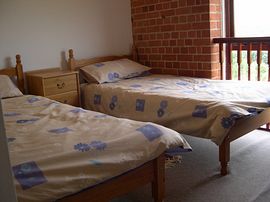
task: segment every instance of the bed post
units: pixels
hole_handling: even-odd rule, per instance
[[[166,155],[162,154],[154,161],[154,179],[152,183],[152,192],[154,199],[155,202],[161,202],[164,200],[165,190],[165,156]]]
[[[75,63],[74,65],[75,61],[74,58],[73,49],[69,49],[68,51],[69,55],[68,62],[67,66],[70,71],[74,71],[74,69]]]
[[[228,174],[228,163],[230,160],[230,143],[228,135],[223,141],[221,145],[219,147],[219,159],[221,167],[220,174],[223,175],[223,176]]]
[[[21,61],[21,57],[18,53],[16,56],[16,73],[17,77],[18,87],[23,94],[24,92],[24,80],[23,69]]]

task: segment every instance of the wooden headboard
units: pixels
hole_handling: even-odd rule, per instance
[[[21,57],[20,55],[16,55],[16,66],[14,67],[10,67],[2,69],[0,69],[0,74],[3,75],[7,75],[11,77],[16,77],[17,81],[17,85],[21,92],[24,93],[24,82],[23,67],[21,61]]]
[[[135,47],[133,47],[132,50],[132,55],[113,56],[98,57],[86,59],[82,59],[78,60],[74,58],[74,53],[73,49],[69,49],[68,54],[68,69],[72,71],[78,71],[81,67],[97,63],[109,61],[121,59],[126,58],[136,61],[138,61],[138,59],[137,52]]]

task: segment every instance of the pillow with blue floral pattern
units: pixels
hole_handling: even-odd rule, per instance
[[[124,79],[136,77],[141,75],[150,70],[151,68],[148,67],[128,59],[122,59],[118,60],[110,61],[99,63],[97,63],[80,68],[80,75],[89,83],[104,83],[115,82]]]

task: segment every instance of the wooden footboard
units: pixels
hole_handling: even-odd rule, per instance
[[[226,175],[228,172],[228,164],[230,160],[230,142],[231,142],[258,128],[261,126],[270,122],[270,108],[268,108],[259,114],[259,115],[247,117],[242,119],[239,119],[231,129],[228,134],[227,136],[219,147],[219,160],[221,165],[221,169],[220,171],[221,175]]]
[[[164,198],[165,188],[165,156],[164,154],[138,168],[135,169],[127,173],[100,184],[97,185],[92,188],[87,189],[81,192],[64,198],[57,201],[66,202],[76,202],[80,201],[81,202],[86,201],[99,202],[103,202],[108,201],[115,197],[120,196],[137,188],[148,183],[152,183],[152,191],[155,202],[162,202]]]

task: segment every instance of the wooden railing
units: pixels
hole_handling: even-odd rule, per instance
[[[235,79],[242,80],[241,71],[247,71],[247,80],[252,80],[250,79],[256,77],[256,80],[261,81],[261,69],[263,62],[263,57],[262,59],[263,52],[268,55],[266,56],[265,61],[268,65],[264,64],[267,69],[267,74],[265,80],[270,81],[270,37],[251,37],[247,38],[216,38],[212,41],[219,44],[219,55],[221,66],[221,78],[224,78],[223,73],[223,69],[225,66],[225,76],[226,80],[232,80],[232,71],[233,63],[236,63],[237,67],[237,75],[235,75]],[[256,75],[252,77],[251,72],[252,61],[257,63]],[[246,64],[247,69],[241,69],[241,64],[243,64],[243,54],[244,50],[246,53],[246,60],[247,66]],[[269,123],[259,129],[270,131],[270,125]],[[236,61],[233,61],[233,55],[235,51],[237,53],[237,57]],[[255,50],[256,56],[256,60],[255,62],[252,54]]]
[[[242,56],[244,51],[247,52],[247,71],[247,80],[251,80],[251,70],[252,62],[254,62],[253,52],[255,51],[257,56],[256,55],[257,71],[256,80],[261,81],[261,68],[263,61],[262,54],[267,54],[268,71],[267,80],[270,81],[270,73],[269,69],[270,59],[270,37],[251,37],[247,38],[216,38],[212,41],[219,44],[219,54],[221,66],[221,75],[223,79],[223,69],[225,65],[225,77],[228,81],[232,79],[232,72],[233,60],[233,53],[237,52],[237,60],[236,62],[238,67],[237,69],[237,73],[236,77],[238,80],[242,80],[241,75],[241,69],[242,71],[241,65],[243,62],[243,58]]]

